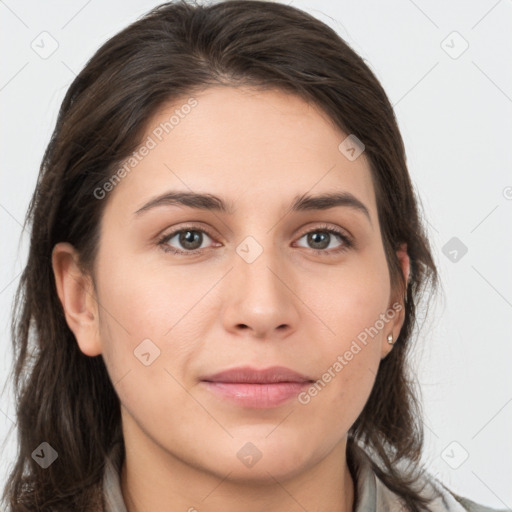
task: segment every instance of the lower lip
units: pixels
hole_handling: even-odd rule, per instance
[[[264,384],[244,383],[233,383],[202,381],[210,391],[222,397],[232,401],[241,406],[264,409],[276,407],[295,397],[305,388],[311,384],[310,382],[284,382]]]

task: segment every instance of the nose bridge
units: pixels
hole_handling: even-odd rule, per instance
[[[261,244],[253,237],[249,236],[237,246],[236,251],[239,258],[235,265],[235,270],[243,276],[242,282],[247,291],[246,296],[257,294],[264,295],[269,295],[268,299],[272,299],[273,296],[282,292],[282,282],[279,287],[276,275],[281,267],[280,260],[284,256],[279,254],[275,247],[273,247],[269,237],[267,237],[265,245]]]
[[[285,257],[273,244],[272,234],[258,235],[259,240],[254,236],[250,235],[245,238],[236,246],[232,276],[235,280],[234,286],[227,292],[228,301],[225,320],[229,329],[244,327],[252,330],[259,336],[263,336],[280,327],[282,331],[286,325],[288,330],[295,327],[298,316],[294,296],[290,289],[291,272],[284,270],[286,266]]]

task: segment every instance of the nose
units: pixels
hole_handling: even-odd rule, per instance
[[[296,277],[289,267],[285,270],[286,265],[281,256],[270,248],[264,248],[254,261],[235,254],[234,259],[234,266],[230,274],[230,278],[226,284],[223,317],[224,328],[229,332],[261,339],[285,338],[297,329],[300,318],[299,311],[300,300],[294,292],[296,285]]]

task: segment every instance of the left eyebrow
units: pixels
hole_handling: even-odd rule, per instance
[[[150,209],[161,206],[178,205],[203,210],[210,210],[228,214],[233,214],[235,210],[233,203],[229,203],[219,197],[212,194],[189,192],[171,191],[152,199],[136,211],[134,212],[137,216]],[[325,210],[337,207],[348,207],[361,212],[365,215],[371,224],[372,223],[368,208],[358,199],[352,194],[348,192],[333,192],[314,195],[303,194],[294,198],[290,208],[291,211],[302,211]]]
[[[333,193],[326,193],[314,196],[306,194],[296,197],[293,202],[291,207],[291,211],[325,210],[336,207],[348,207],[361,212],[366,216],[372,226],[372,223],[368,208],[358,199],[352,194],[348,192],[335,192]]]

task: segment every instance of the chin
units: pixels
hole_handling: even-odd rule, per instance
[[[250,429],[244,429],[244,436],[239,436],[231,432],[235,437],[225,444],[220,442],[210,442],[205,450],[208,454],[207,459],[202,461],[204,467],[208,467],[223,478],[229,473],[229,480],[240,483],[263,484],[275,483],[274,478],[281,481],[291,478],[305,470],[308,465],[314,465],[321,457],[322,449],[308,446],[306,439],[302,440],[298,437],[290,437],[285,430],[279,436],[275,431],[269,435],[272,429],[267,424],[264,429],[257,429],[251,433]],[[210,464],[214,460],[214,467]]]

